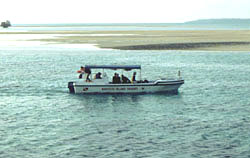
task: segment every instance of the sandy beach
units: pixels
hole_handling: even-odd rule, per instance
[[[94,44],[101,48],[108,48],[126,50],[199,50],[222,51],[250,51],[250,30],[210,30],[206,31],[202,30],[195,31],[41,31],[19,32],[0,32],[0,36],[5,37],[2,35],[16,35],[24,37],[30,35],[38,35],[34,38],[23,39],[22,41],[38,41],[51,43],[64,44]],[[40,38],[36,38],[41,34]]]

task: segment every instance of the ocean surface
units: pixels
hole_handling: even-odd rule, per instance
[[[131,158],[142,158],[146,157],[157,158],[250,158],[250,52],[181,51],[124,51],[108,49],[99,49],[91,45],[77,45],[47,44],[36,41],[22,41],[22,37],[14,35],[10,37],[11,41],[8,41],[8,35],[0,35],[0,158],[80,158],[84,157],[91,158]],[[179,89],[179,95],[163,94],[129,95],[75,95],[68,92],[67,83],[78,79],[77,69],[86,64],[141,64],[143,77],[149,80],[164,77],[176,76],[179,69],[186,83]],[[139,28],[145,30],[167,28],[159,25],[153,27],[137,25],[133,26],[121,26],[86,26],[87,30],[111,29],[126,30]],[[0,29],[3,32],[28,31],[39,29],[43,31],[62,29],[66,27],[11,27],[7,29]],[[132,72],[124,73],[131,78]],[[115,72],[106,71],[110,76]],[[77,28],[69,26],[71,30]]]
[[[14,158],[18,157],[27,158],[43,157],[54,158],[69,158],[91,157],[95,158],[124,157],[152,157],[201,158],[223,158],[250,157],[250,52],[215,52],[197,51],[193,52],[183,51],[132,51],[104,50],[92,48],[78,48],[47,45],[32,47],[8,47],[0,48],[0,158]],[[67,82],[77,80],[76,70],[81,66],[86,64],[141,64],[143,69],[143,76],[148,79],[154,79],[164,76],[175,75],[179,69],[186,83],[179,89],[179,95],[161,94],[133,95],[76,95],[68,93]]]

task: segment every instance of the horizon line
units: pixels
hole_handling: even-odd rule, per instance
[[[188,20],[189,21],[179,22],[66,22],[50,23],[52,22],[44,23],[46,22],[38,23],[15,23],[11,22],[11,20],[9,20],[13,26],[14,25],[35,25],[52,24],[50,25],[57,24],[182,24],[190,22],[198,21],[203,20],[250,20],[250,18],[203,18],[205,19]],[[5,21],[0,21],[0,22],[4,22]]]

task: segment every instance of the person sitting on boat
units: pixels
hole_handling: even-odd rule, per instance
[[[101,79],[101,72],[98,72],[95,77],[97,79]]]
[[[120,74],[115,73],[113,77],[113,78],[112,82],[115,83],[121,83],[121,81],[119,75]]]
[[[115,83],[117,79],[116,78],[116,73],[114,73],[114,75],[112,79],[112,83]]]
[[[134,72],[133,75],[132,79],[132,83],[136,82],[136,72]]]
[[[131,82],[126,76],[122,75],[121,74],[122,79],[122,83],[131,83]]]
[[[91,70],[89,68],[85,68],[85,73],[87,73],[86,82],[90,82],[91,81],[89,77],[91,73]]]
[[[81,79],[85,71],[85,69],[82,65],[80,69],[80,70],[77,71],[77,73],[80,73],[79,78],[80,79]]]

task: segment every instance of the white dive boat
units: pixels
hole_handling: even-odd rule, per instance
[[[141,66],[139,65],[123,65],[125,66],[119,65],[86,65],[84,70],[89,69],[89,70],[98,69],[102,69],[103,71],[102,76],[97,78],[90,81],[86,80],[86,73],[84,78],[74,82],[68,82],[68,86],[69,90],[70,93],[83,94],[130,94],[151,93],[178,93],[178,89],[183,83],[184,85],[184,80],[180,77],[180,73],[178,73],[179,78],[175,79],[162,79],[151,81],[144,80],[143,82],[141,79]],[[120,69],[122,70],[129,71],[134,69],[138,69],[140,70],[139,81],[130,81],[123,83],[120,78],[118,80],[122,82],[118,82],[117,83],[117,78],[112,80],[112,82],[110,79],[104,71],[105,69],[116,70]]]

